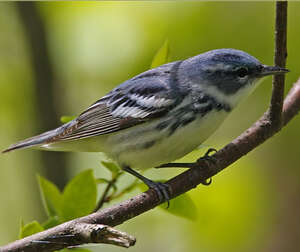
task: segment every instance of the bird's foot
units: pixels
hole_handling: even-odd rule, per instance
[[[217,152],[217,150],[213,148],[209,148],[205,154],[196,161],[198,163],[202,161],[206,161],[211,162],[215,164],[217,160],[213,157],[209,155],[213,152]],[[212,182],[212,178],[209,178],[209,179],[202,182],[201,184],[205,185],[206,186],[210,185]]]
[[[154,189],[157,194],[160,201],[161,202],[166,201],[167,203],[167,208],[169,208],[170,202],[169,203],[170,197],[169,192],[170,194],[170,189],[169,185],[161,182],[156,182],[151,180],[147,180],[149,181],[145,182],[147,186],[151,189]]]
[[[166,201],[167,203],[167,208],[169,207],[170,203],[169,204],[170,196],[170,186],[167,184],[160,182],[156,182],[149,179],[140,174],[129,167],[128,166],[123,168],[123,170],[127,172],[144,182],[150,189],[154,189],[158,196],[160,202],[162,202]]]

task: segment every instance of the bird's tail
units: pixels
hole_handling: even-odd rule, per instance
[[[68,123],[63,125],[60,127],[53,130],[48,131],[36,136],[29,138],[28,138],[10,146],[6,149],[2,151],[2,153],[6,153],[14,150],[33,147],[38,147],[45,144],[49,143],[49,141],[57,136],[63,132],[64,132],[67,127],[72,126],[70,125],[74,122],[72,121]]]

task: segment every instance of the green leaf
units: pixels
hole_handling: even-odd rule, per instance
[[[192,220],[196,220],[197,218],[197,210],[196,206],[193,201],[189,195],[185,193],[170,201],[170,205],[168,209],[165,207],[167,207],[167,203],[160,205],[161,208],[168,212],[173,214],[177,216],[183,217]]]
[[[192,220],[195,220],[197,217],[197,209],[195,204],[189,195],[185,193],[171,200],[169,208],[167,208],[167,203],[161,204],[160,206],[163,210],[167,211],[172,214]],[[143,183],[138,183],[137,186],[141,191],[145,191],[147,190],[147,186]],[[159,182],[163,183],[166,181],[161,180]]]
[[[169,58],[169,42],[167,39],[162,46],[157,52],[153,59],[151,64],[151,68],[155,68],[156,67],[164,64],[168,62]]]
[[[42,231],[45,229],[36,221],[33,221],[29,223],[20,228],[19,239],[20,237],[20,239],[31,235]]]
[[[20,230],[24,227],[25,223],[24,225],[24,221],[21,217],[20,222]]]
[[[144,192],[148,190],[148,189],[147,185],[141,182],[142,183],[138,183],[137,186],[137,188],[142,192]]]
[[[45,221],[42,225],[44,229],[48,229],[58,225],[62,223],[63,222],[59,220],[61,219],[57,216],[53,216],[55,217],[49,217],[47,221]]]
[[[96,181],[97,184],[106,184],[110,183],[110,180],[103,178],[97,178]]]
[[[77,117],[75,116],[61,116],[60,120],[62,123],[66,123],[70,121],[71,121]]]
[[[111,172],[113,177],[115,177],[121,170],[121,169],[116,163],[108,161],[101,161],[101,164],[105,167]]]
[[[44,207],[48,216],[53,216],[60,215],[61,211],[62,196],[61,193],[57,187],[51,182],[41,176],[37,176],[38,181],[39,183],[41,195]]]
[[[93,170],[87,170],[82,172],[72,179],[65,188],[63,193],[62,212],[62,216],[65,221],[83,216],[88,214],[92,212],[96,206],[97,190],[96,181],[93,175]]]

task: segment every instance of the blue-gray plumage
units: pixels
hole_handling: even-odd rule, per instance
[[[121,84],[92,105],[74,120],[58,128],[20,142],[9,147],[4,152],[27,147],[58,151],[73,151],[104,152],[113,159],[126,171],[141,179],[150,187],[156,189],[159,195],[168,199],[168,195],[164,185],[147,179],[132,169],[143,169],[157,166],[180,158],[193,150],[209,137],[243,98],[250,94],[257,85],[259,79],[267,75],[288,73],[288,70],[279,67],[262,65],[257,59],[242,51],[233,49],[219,49],[207,52],[185,60],[173,62],[144,72]]]

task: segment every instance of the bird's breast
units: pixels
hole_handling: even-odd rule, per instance
[[[153,167],[179,159],[196,148],[201,144],[215,131],[225,118],[228,112],[221,110],[212,110],[205,114],[197,113],[194,111],[183,111],[180,113],[171,114],[162,118],[114,133],[108,136],[106,143],[106,153],[114,159],[121,165],[130,167],[136,169],[144,169]]]

